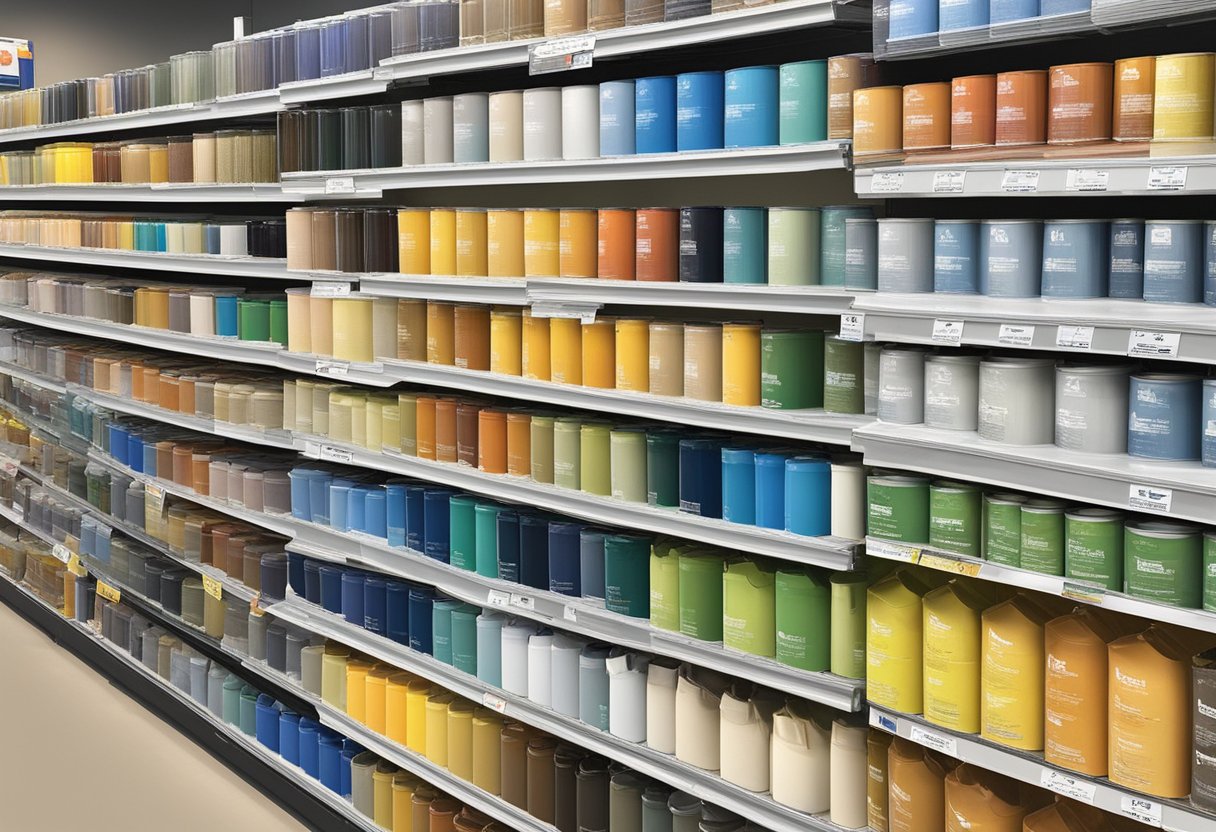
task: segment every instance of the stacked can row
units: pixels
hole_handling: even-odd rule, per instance
[[[148,217],[18,211],[0,212],[0,244],[21,244],[74,249],[87,248],[173,254],[190,254],[284,258],[286,253],[285,221],[281,219],[255,219],[243,220]]]
[[[1023,21],[1038,18],[1089,11],[1091,7],[1091,0],[890,0],[889,10],[890,26],[889,38],[893,40],[936,33]]]

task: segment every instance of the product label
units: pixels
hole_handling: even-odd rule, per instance
[[[1172,501],[1172,490],[1168,489],[1132,484],[1129,488],[1129,502],[1128,507],[1133,510],[1157,513],[1170,513]]]
[[[866,552],[870,555],[885,559],[911,563],[918,563],[922,555],[921,550],[917,548],[867,537],[866,544]]]
[[[1091,349],[1094,332],[1094,327],[1070,326],[1060,326],[1057,331],[1056,346],[1062,348],[1087,351]]]
[[[576,608],[572,605],[565,605],[563,609],[563,618],[568,621],[575,622],[577,621],[577,613]]]
[[[958,346],[962,340],[964,323],[960,321],[935,320],[933,325],[932,340],[935,343]]]
[[[1074,192],[1104,192],[1108,190],[1109,172],[1102,170],[1071,169],[1067,172],[1066,185],[1066,190]]]
[[[952,757],[957,757],[957,744],[955,739],[928,730],[920,726],[913,726],[910,730],[910,739],[914,742],[928,748]]]
[[[1177,357],[1180,344],[1181,333],[1165,333],[1137,330],[1130,330],[1129,335],[1128,349],[1127,353],[1129,357],[1157,358],[1170,358]]]
[[[1031,347],[1036,327],[1019,325],[1001,324],[998,339],[1000,344],[1005,345],[1023,347]]]
[[[935,172],[933,182],[933,194],[964,193],[965,186],[966,171],[956,170]]]
[[[1121,805],[1120,810],[1123,815],[1134,820],[1156,827],[1162,827],[1162,804],[1144,798],[1124,794],[1121,798]]]
[[[319,450],[319,459],[346,464],[353,463],[354,455],[353,451],[328,445],[320,445]]]
[[[324,360],[317,360],[315,367],[315,373],[320,376],[339,377],[343,377],[347,375],[349,371],[349,363],[344,361]]]
[[[334,195],[351,194],[355,193],[355,184],[354,177],[351,176],[329,177],[325,182],[325,194],[330,195]]]
[[[864,315],[860,314],[847,314],[841,316],[839,334],[840,338],[848,341],[859,342],[863,340],[864,334]]]
[[[1105,595],[1104,589],[1097,587],[1065,582],[1061,591],[1061,596],[1074,600],[1096,605],[1102,605]]]
[[[535,603],[533,597],[512,593],[509,600],[510,606],[530,611],[535,610]]]
[[[504,608],[509,607],[511,600],[511,594],[500,590],[490,590],[487,596],[487,605],[495,607]]]
[[[119,603],[121,599],[121,594],[120,590],[102,581],[96,582],[96,594],[114,603]]]
[[[55,544],[52,550],[52,555],[58,560],[66,564],[70,561],[73,553],[65,546],[61,544]]]
[[[483,705],[494,710],[499,713],[505,713],[507,703],[505,699],[487,692],[483,694]]]
[[[529,74],[534,75],[588,68],[592,66],[596,38],[592,34],[583,36],[560,38],[533,45],[529,49]]]
[[[347,282],[314,282],[311,287],[311,296],[322,298],[347,297],[351,294],[351,284]]]
[[[1184,166],[1152,166],[1148,175],[1147,187],[1150,191],[1173,190],[1183,190],[1186,186],[1188,175],[1188,168]]]
[[[67,567],[69,572],[78,577],[84,577],[88,574],[87,569],[76,554],[71,554],[67,562]]]
[[[1030,193],[1037,192],[1039,183],[1040,171],[1036,170],[1005,170],[1002,181],[1002,190],[1008,193]]]
[[[222,600],[223,595],[222,584],[219,579],[203,574],[202,579],[203,587],[206,594],[217,600]]]
[[[871,727],[886,731],[893,734],[897,732],[897,724],[895,719],[874,708],[871,708],[869,720]]]
[[[1093,784],[1056,770],[1044,770],[1041,776],[1040,785],[1044,788],[1069,798],[1092,805],[1097,787]]]
[[[904,172],[880,172],[873,174],[871,181],[871,193],[897,193],[903,190]]]

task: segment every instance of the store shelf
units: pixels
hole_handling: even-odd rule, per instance
[[[854,304],[854,312],[864,316],[865,335],[879,341],[933,345],[935,324],[940,321],[962,322],[961,344],[968,346],[1014,348],[1068,352],[1074,359],[1091,353],[1128,356],[1134,333],[1179,335],[1176,347],[1153,356],[1158,359],[1209,364],[1216,364],[1216,318],[1211,307],[1200,304],[1160,304],[1110,298],[1079,300],[998,298],[974,295],[940,294],[860,293]],[[1077,333],[1077,327],[1093,330]]]
[[[1073,601],[1090,604],[1152,621],[1162,622],[1216,634],[1216,613],[1161,604],[1109,590],[1084,582],[1003,565],[919,544],[911,545],[867,536],[866,553],[870,556],[902,563],[915,564],[953,574],[964,575],[1010,586],[1054,595]]]
[[[1021,446],[1000,444],[979,438],[975,432],[952,431],[916,426],[875,423],[854,433],[854,445],[862,449],[867,466],[908,470],[990,484],[999,487],[1209,524],[1216,515],[1216,476],[1197,462],[1177,463],[1136,460],[1124,455],[1086,454],[1049,445]]]
[[[14,259],[119,269],[135,269],[181,273],[289,280],[303,283],[314,280],[345,282],[355,280],[358,276],[339,273],[288,272],[283,259],[242,256],[202,255],[87,248],[66,248],[20,244],[0,244],[0,258]]]
[[[648,749],[644,744],[631,742],[491,685],[447,665],[345,622],[342,618],[290,598],[268,608],[268,613],[306,630],[318,633],[391,665],[413,672],[463,697],[611,759],[742,816],[773,832],[804,832],[808,829],[840,831],[823,816],[810,816],[775,803],[767,795],[750,792],[666,754]],[[342,719],[333,726],[344,732],[359,725],[322,703],[317,706],[324,722],[327,713]],[[391,756],[371,745],[367,746],[392,760]]]
[[[1153,196],[1177,194],[1216,194],[1216,156],[1179,156],[1175,157],[1032,159],[986,162],[967,162],[859,167],[854,170],[855,189],[858,196],[881,198],[920,197]]]
[[[300,196],[285,193],[278,184],[211,184],[173,183],[145,185],[104,183],[100,184],[55,184],[0,187],[0,202],[17,201],[104,202],[108,203],[127,202],[180,203],[269,203],[300,202]]]
[[[284,83],[278,87],[278,98],[283,105],[303,104],[314,101],[377,94],[387,90],[392,73],[383,68],[370,69],[317,79]]]
[[[283,193],[308,198],[377,198],[387,191],[421,188],[444,188],[498,185],[576,183],[610,181],[724,177],[744,175],[784,174],[847,168],[849,160],[850,141],[828,141],[814,144],[610,157],[592,159],[530,162],[418,165],[400,168],[289,173],[282,175]]]
[[[1108,780],[1089,777],[1045,764],[1041,755],[1015,751],[981,739],[976,735],[961,734],[932,725],[919,717],[905,715],[870,704],[870,725],[957,759],[1084,802],[1111,813],[1144,821],[1146,814],[1160,819],[1152,824],[1171,832],[1212,832],[1216,817],[1202,814],[1183,802],[1150,798],[1115,785]],[[1142,814],[1132,814],[1133,808]]]
[[[516,476],[488,474],[466,465],[441,463],[387,452],[373,453],[364,449],[320,439],[304,439],[296,435],[303,456],[412,477],[429,482],[449,486],[507,502],[519,503],[615,527],[671,535],[756,554],[839,570],[852,570],[860,560],[859,544],[842,538],[800,536],[788,532],[738,524],[561,488]]]
[[[7,361],[0,361],[0,374],[8,375],[15,379],[21,380],[51,392],[62,394],[66,392],[67,387],[64,383],[48,379],[37,373]]]
[[[690,309],[703,308],[832,316],[848,313],[855,294],[836,287],[694,283],[597,280],[575,279],[535,279],[527,281],[528,304],[582,305],[586,304],[644,306],[672,306]]]
[[[377,296],[432,300],[461,303],[487,303],[519,306],[528,305],[526,281],[522,278],[464,277],[370,273],[357,276],[361,294]]]

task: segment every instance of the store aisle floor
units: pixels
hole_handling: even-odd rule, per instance
[[[4,604],[0,605],[0,710],[5,722],[0,737],[0,829],[27,832],[60,832],[76,829],[110,832],[170,829],[179,832],[256,829],[260,832],[298,832],[306,828],[194,743],[119,690]]]

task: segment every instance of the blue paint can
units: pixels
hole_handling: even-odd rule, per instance
[[[384,489],[372,489],[365,493],[364,504],[365,508],[364,519],[364,528],[368,534],[383,539],[387,539],[386,495]]]
[[[1041,0],[1040,15],[1044,17],[1091,11],[1091,0]]]
[[[705,517],[720,518],[722,511],[722,493],[721,442],[711,439],[681,439],[679,445],[680,511]]]
[[[411,585],[409,591],[409,612],[408,621],[409,645],[410,649],[430,655],[433,649],[433,605],[437,594],[429,587]]]
[[[385,589],[386,603],[386,634],[388,638],[400,644],[409,645],[409,585],[403,582],[394,580],[387,580]]]
[[[976,294],[979,288],[979,241],[980,227],[978,222],[973,220],[939,220],[935,222],[934,237],[934,291],[939,293],[962,294]]]
[[[1050,220],[1044,222],[1041,289],[1042,297],[1081,299],[1086,298],[1102,298],[1107,297],[1109,266],[1109,233],[1105,220]]]
[[[785,466],[790,454],[775,452],[755,453],[755,525],[765,528],[785,529]]]
[[[1201,455],[1201,422],[1203,406],[1203,381],[1196,375],[1144,373],[1131,376],[1128,439],[1128,455],[1137,458],[1178,461],[1199,459]]]
[[[329,524],[329,510],[328,491],[334,477],[327,471],[314,471],[310,477],[310,506],[312,522],[324,526]]]
[[[635,85],[633,80],[604,82],[600,84],[599,118],[600,132],[600,155],[606,157],[611,156],[632,155],[636,152],[635,135]]]
[[[604,542],[607,533],[601,530],[584,528],[580,533],[579,540],[580,573],[581,583],[581,595],[586,598],[603,599],[605,595],[604,552]]]
[[[1042,259],[1042,223],[1035,220],[985,220],[982,224],[980,239],[980,272],[979,289],[981,294],[996,297],[1022,298],[1039,296]]]
[[[1110,254],[1108,296],[1112,298],[1143,299],[1144,247],[1144,221],[1139,219],[1115,219],[1109,223],[1109,250]]]
[[[567,522],[553,522],[548,525],[548,564],[549,590],[560,594],[577,597],[581,595],[581,575],[580,536],[583,528],[580,524]]]
[[[724,74],[719,71],[681,73],[676,80],[677,110],[677,149],[681,151],[719,149],[723,147],[724,137]]]
[[[1143,299],[1150,302],[1169,303],[1198,303],[1204,300],[1204,223],[1199,220],[1173,220],[1169,221],[1147,221],[1145,225],[1145,247]]]
[[[988,26],[990,17],[990,5],[989,0],[940,0],[939,7],[939,25],[941,31],[945,31]]]
[[[329,487],[329,505],[330,527],[342,532],[346,532],[350,530],[348,519],[349,496],[351,488],[350,480],[335,480]]]
[[[1202,439],[1201,456],[1202,464],[1207,467],[1216,467],[1216,379],[1206,379],[1203,383],[1202,394],[1203,398],[1202,411]]]
[[[934,33],[938,30],[939,12],[938,0],[891,0],[889,8],[889,36],[892,40]]]
[[[425,546],[425,528],[426,524],[425,511],[425,486],[405,486],[406,509],[405,518],[406,523],[405,528],[406,547],[414,552],[423,553]]]
[[[543,516],[532,514],[520,514],[519,519],[519,582],[536,589],[547,590],[549,586],[549,520]]]
[[[226,337],[238,337],[238,300],[236,295],[224,294],[215,295],[215,329],[216,335]]]
[[[796,534],[808,536],[825,536],[831,533],[831,466],[829,458],[814,456],[801,456],[788,459],[785,466],[785,529]]]
[[[738,207],[723,209],[723,283],[765,284],[767,280],[767,258],[768,254],[767,235],[768,222],[766,209],[757,207]]]
[[[364,616],[364,595],[365,589],[363,573],[351,570],[343,573],[341,579],[342,607],[342,613],[347,622],[362,627]]]
[[[677,150],[676,107],[676,84],[674,76],[657,76],[636,79],[634,104],[635,116],[635,150],[637,154],[671,153]]]
[[[313,560],[306,560],[304,564],[304,572],[305,586],[304,597],[309,603],[320,605],[321,592],[320,571],[320,563]]]
[[[724,144],[725,148],[771,146],[779,143],[779,75],[777,66],[753,66],[726,71],[724,78]]]
[[[322,607],[328,611],[340,615],[342,611],[342,576],[343,570],[339,567],[327,564],[321,564],[319,568],[320,580],[320,602]]]
[[[686,207],[680,209],[679,254],[679,278],[680,282],[723,283],[723,209],[719,207]]]
[[[387,541],[390,546],[403,548],[406,544],[406,485],[397,483],[385,485]]]
[[[745,448],[723,448],[722,453],[722,516],[724,520],[745,525],[755,525],[755,452]]]
[[[1204,304],[1209,305],[1216,305],[1216,221],[1207,221],[1205,225],[1205,255],[1204,278]]]
[[[364,578],[364,621],[362,626],[368,630],[382,636],[386,635],[386,602],[386,581],[369,575]]]
[[[424,509],[425,519],[423,552],[428,557],[447,563],[450,559],[450,499],[456,493],[448,489],[426,489],[424,496]]]
[[[516,512],[503,511],[498,514],[496,519],[498,570],[497,577],[502,580],[514,582],[519,582],[520,551],[519,524],[519,516]]]
[[[849,219],[873,219],[873,209],[868,206],[826,206],[820,210],[820,284],[826,286],[845,286],[845,265],[846,255],[845,222]]]
[[[1006,23],[1038,17],[1040,13],[1040,0],[991,0],[990,11],[990,24]]]

